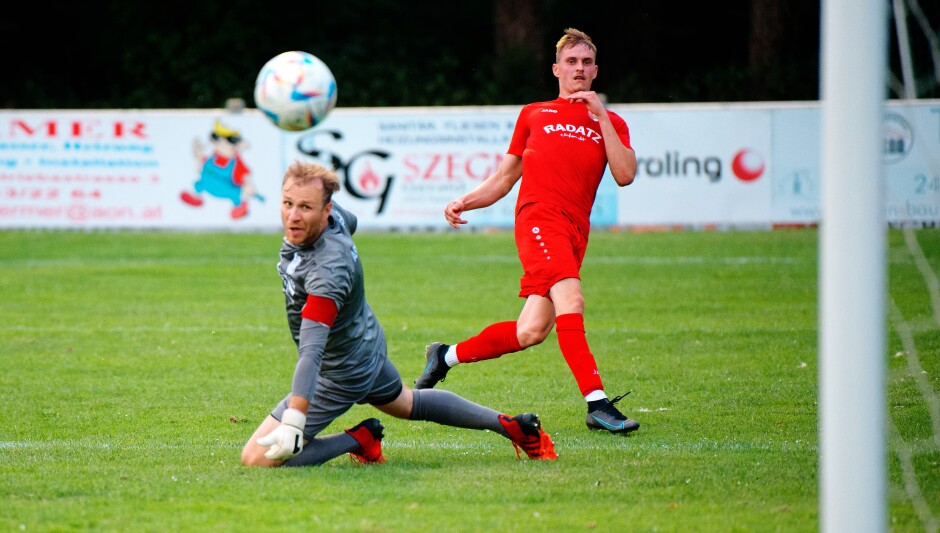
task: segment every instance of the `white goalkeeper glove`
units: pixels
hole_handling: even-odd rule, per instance
[[[258,439],[258,444],[271,448],[265,453],[265,457],[270,460],[281,461],[294,457],[302,451],[304,443],[303,430],[306,419],[306,415],[297,409],[287,408],[282,415],[281,424],[270,433]]]

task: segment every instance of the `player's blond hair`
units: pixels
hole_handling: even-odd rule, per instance
[[[597,49],[590,37],[584,32],[574,28],[567,28],[564,34],[556,44],[556,64],[560,59],[562,51],[567,48],[583,44],[589,47],[595,56],[596,60]]]
[[[339,179],[333,171],[319,164],[296,161],[289,166],[284,175],[282,185],[287,184],[289,181],[304,185],[319,181],[323,192],[323,201],[324,205],[330,202],[333,193],[340,189]]]

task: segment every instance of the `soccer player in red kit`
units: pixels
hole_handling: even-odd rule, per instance
[[[466,211],[488,207],[506,195],[522,178],[515,211],[515,239],[523,269],[519,296],[526,299],[518,320],[491,324],[475,336],[453,345],[435,342],[427,346],[425,371],[415,382],[415,389],[433,388],[454,365],[492,359],[541,343],[555,326],[560,349],[588,405],[586,423],[589,428],[625,434],[640,428],[636,421],[625,416],[613,405],[624,396],[608,399],[594,357],[587,344],[583,319],[584,305],[580,279],[580,269],[588,242],[590,215],[598,187],[607,166],[620,187],[634,182],[637,164],[626,123],[620,116],[606,110],[597,94],[590,90],[598,71],[595,46],[587,34],[568,28],[556,46],[556,63],[551,67],[559,83],[559,97],[552,101],[528,104],[520,112],[507,153],[495,173],[473,190],[448,204],[443,211],[446,219],[455,229],[468,222],[461,215]]]

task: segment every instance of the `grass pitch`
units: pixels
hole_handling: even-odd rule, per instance
[[[588,339],[610,395],[633,391],[619,406],[643,425],[629,438],[588,431],[584,426],[585,407],[552,335],[542,345],[497,360],[455,368],[441,386],[505,413],[538,411],[561,456],[555,463],[517,460],[510,442],[494,434],[394,419],[366,406],[356,406],[326,431],[332,434],[374,415],[386,424],[385,465],[361,468],[343,457],[317,468],[253,470],[239,465],[240,448],[272,406],[287,392],[296,354],[287,330],[276,264],[280,235],[123,232],[0,232],[0,529],[11,531],[512,531],[818,531],[817,322],[817,232],[801,230],[765,232],[594,233],[583,271]],[[422,371],[424,346],[431,341],[456,342],[495,321],[515,319],[523,302],[516,297],[520,272],[510,233],[449,233],[437,234],[366,233],[356,236],[366,271],[368,298],[386,330],[391,356],[408,384]],[[889,231],[889,346],[886,352],[889,466],[888,507],[891,531],[936,531],[940,515],[940,293],[940,230]]]

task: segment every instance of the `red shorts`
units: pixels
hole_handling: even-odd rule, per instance
[[[550,205],[534,203],[525,205],[517,215],[515,223],[515,240],[524,273],[520,281],[520,296],[526,298],[532,294],[547,297],[551,287],[563,279],[570,278],[580,279],[580,270],[587,247],[587,238],[581,234],[576,225],[556,207]]]

